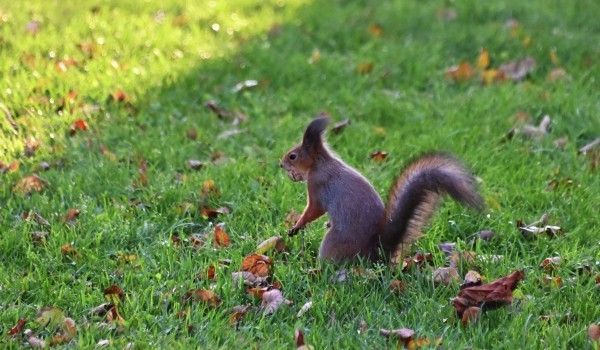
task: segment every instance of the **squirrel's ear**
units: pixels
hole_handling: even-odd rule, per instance
[[[318,151],[322,148],[323,144],[322,138],[322,134],[325,130],[330,120],[330,117],[321,117],[313,120],[308,126],[304,134],[302,143],[302,147],[309,151],[314,152]]]

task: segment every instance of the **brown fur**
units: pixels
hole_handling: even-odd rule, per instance
[[[410,163],[395,182],[390,192],[388,203],[385,207],[374,188],[364,176],[346,164],[329,150],[322,136],[329,119],[324,117],[313,120],[307,128],[302,143],[289,150],[280,161],[280,165],[293,181],[307,181],[308,203],[301,217],[288,234],[295,235],[308,223],[317,219],[325,213],[329,214],[329,228],[321,244],[319,251],[319,259],[338,263],[358,258],[377,260],[379,256],[379,248],[382,247],[386,259],[393,257],[403,246],[412,244],[421,234],[421,230],[433,213],[440,196],[446,193],[462,203],[479,210],[483,205],[483,201],[473,186],[473,179],[459,161],[451,156],[440,153],[427,154]]]

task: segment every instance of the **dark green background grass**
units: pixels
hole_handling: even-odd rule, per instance
[[[233,1],[224,2],[86,1],[71,5],[56,1],[0,2],[0,101],[20,127],[16,136],[2,111],[0,118],[0,162],[19,161],[19,170],[0,175],[0,325],[2,346],[16,347],[22,342],[6,339],[5,334],[23,316],[36,331],[35,314],[41,306],[56,306],[78,322],[78,335],[68,346],[85,348],[110,338],[116,348],[131,342],[144,347],[249,347],[277,348],[293,346],[294,328],[303,329],[307,343],[319,348],[373,348],[396,347],[379,333],[379,328],[411,328],[426,338],[442,337],[446,348],[594,348],[585,335],[588,325],[600,322],[599,291],[591,277],[576,277],[576,265],[587,262],[598,275],[600,180],[587,158],[576,151],[600,135],[600,26],[598,1],[496,1],[492,2],[392,1]],[[232,282],[230,275],[264,238],[285,234],[284,216],[293,208],[301,211],[305,200],[305,186],[293,183],[278,169],[278,158],[297,142],[310,119],[325,109],[338,121],[349,118],[353,123],[338,135],[329,135],[329,143],[343,159],[366,175],[383,196],[406,160],[429,150],[446,150],[462,158],[483,181],[480,187],[489,207],[481,214],[470,212],[449,201],[444,204],[413,251],[433,252],[436,267],[445,263],[437,244],[453,240],[482,256],[503,255],[502,263],[483,263],[478,270],[490,281],[524,267],[527,276],[519,287],[521,299],[514,306],[484,314],[475,326],[464,328],[456,321],[450,299],[458,294],[458,285],[434,289],[429,272],[402,274],[384,266],[375,266],[376,278],[358,277],[346,284],[330,284],[331,268],[314,281],[305,273],[317,265],[316,252],[324,230],[322,220],[309,226],[303,238],[285,239],[292,252],[274,256],[275,278],[283,284],[283,295],[296,303],[269,316],[251,312],[237,329],[229,325],[229,306],[255,302]],[[464,60],[474,63],[482,47],[490,53],[493,67],[527,56],[535,57],[537,66],[526,82],[482,86],[477,79],[458,85],[444,78],[443,70]],[[196,211],[201,205],[230,207],[231,215],[218,217],[233,241],[227,249],[214,250],[210,239],[199,251],[173,248],[170,236],[212,232],[212,225]],[[105,301],[101,292],[111,284],[120,284],[128,298],[120,310],[128,325],[123,333],[99,328],[89,310]],[[547,114],[553,118],[549,135],[540,141],[504,138],[518,112],[526,112],[536,124]],[[224,301],[218,309],[194,305],[187,320],[177,319],[182,294],[193,288],[214,288]],[[550,214],[550,223],[564,227],[564,237],[525,240],[515,228],[515,220],[534,221],[544,213]],[[42,193],[25,196],[13,193],[14,185],[43,161],[53,165],[48,171],[36,172],[50,184]],[[567,261],[555,271],[565,282],[561,288],[542,287],[539,281],[545,274],[536,266],[548,256],[561,256]],[[210,99],[226,110],[240,109],[250,120],[235,127],[203,106]],[[100,108],[91,114],[78,108],[57,113],[57,103],[71,91],[77,91],[76,103]],[[195,275],[222,259],[232,259],[231,268],[218,267],[216,282],[197,281]],[[485,228],[497,231],[495,239],[470,249],[464,243],[471,234]],[[52,223],[48,229],[22,219],[22,213],[35,210]],[[42,141],[34,157],[23,157],[23,141],[30,136]],[[148,162],[148,187],[135,187],[141,157]],[[389,293],[388,283],[400,277],[409,287],[401,298]],[[68,128],[76,119],[84,119],[91,129],[69,138]],[[82,211],[74,226],[65,225],[59,218],[73,207]],[[203,198],[201,189],[205,180],[214,180],[221,193]],[[259,87],[234,93],[234,85],[249,78],[260,81]],[[108,95],[122,89],[135,110],[124,103],[107,102]],[[49,230],[51,234],[44,246],[33,243],[31,231]],[[375,163],[366,157],[376,149],[390,152],[385,163]],[[139,256],[132,266],[117,265],[117,257],[122,252]],[[72,260],[60,254],[64,243],[76,247],[81,257]],[[560,66],[570,78],[552,83],[547,75]],[[450,22],[438,19],[438,11],[451,7],[458,17]],[[79,62],[62,73],[55,68],[57,61],[72,58]],[[200,172],[189,169],[185,163],[190,158],[208,163]],[[315,306],[299,320],[295,315],[300,306],[311,299]],[[573,184],[548,190],[549,181],[570,178]],[[358,64],[373,62],[373,72],[359,75]],[[38,34],[26,32],[26,24],[34,20],[41,24]],[[383,27],[383,35],[375,38],[368,29],[375,22]],[[105,157],[97,148],[101,141],[117,158]],[[243,132],[232,137],[216,138],[220,133],[236,128]],[[569,141],[562,151],[552,141],[566,135]],[[222,152],[226,161],[210,164],[214,152]],[[505,26],[510,18],[521,23],[515,32]],[[192,203],[195,210],[182,214],[181,203]],[[567,314],[547,321],[540,320],[541,315]],[[190,128],[198,132],[196,141],[185,136]],[[94,47],[91,54],[78,47],[83,43]],[[312,64],[308,62],[316,49],[321,57]],[[366,333],[359,332],[362,319],[369,326]],[[549,56],[553,50],[560,60],[557,66]]]

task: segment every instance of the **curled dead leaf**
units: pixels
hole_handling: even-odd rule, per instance
[[[247,312],[251,310],[252,308],[251,304],[246,304],[248,305],[243,305],[237,306],[232,308],[233,313],[231,317],[230,318],[229,322],[232,326],[237,323],[242,321],[247,313]]]
[[[473,77],[475,72],[470,63],[465,61],[456,66],[451,67],[447,69],[444,73],[446,77],[454,81],[459,83],[468,81]]]
[[[198,170],[202,169],[205,165],[206,164],[198,160],[193,160],[191,159],[186,161],[186,165],[192,169],[197,170]]]
[[[125,299],[125,295],[123,291],[119,286],[115,285],[110,285],[112,286],[107,287],[103,292],[105,299],[116,306],[118,306],[121,301]]]
[[[197,303],[201,302],[205,303],[214,308],[219,306],[222,302],[220,297],[212,290],[201,290],[191,290],[185,293],[182,297],[182,303],[186,303],[188,301],[191,303]]]
[[[222,229],[222,225],[218,225],[215,227],[214,234],[214,246],[217,248],[223,248],[227,247],[230,243],[230,239],[226,232]]]
[[[498,68],[498,71],[508,78],[516,82],[519,82],[523,80],[534,70],[536,62],[533,57],[526,57],[520,60],[513,61],[503,64]]]
[[[512,303],[512,292],[524,277],[523,271],[517,270],[507,276],[499,279],[488,284],[466,288],[460,291],[457,297],[453,301],[456,313],[461,319],[465,310],[472,306],[477,306],[482,308],[483,310],[496,308]]]
[[[482,278],[480,274],[476,271],[472,270],[469,270],[465,276],[463,283],[460,287],[461,290],[470,287],[482,285]]]
[[[49,185],[47,182],[35,174],[32,174],[25,177],[18,183],[13,187],[13,192],[27,195],[33,192],[40,192]]]
[[[261,307],[264,311],[264,314],[267,315],[274,313],[285,301],[282,294],[280,290],[276,289],[272,289],[272,290],[264,292],[262,295],[262,300]]]
[[[311,308],[312,308],[313,303],[314,302],[310,301],[306,303],[300,308],[300,309],[296,315],[297,318],[299,318]]]
[[[388,154],[388,152],[382,151],[375,151],[369,155],[369,159],[372,159],[377,162],[381,162],[385,160],[387,158]]]
[[[588,329],[588,336],[590,339],[591,340],[595,342],[600,342],[600,326],[596,324],[591,324]]]
[[[404,293],[406,289],[406,286],[404,282],[400,280],[396,279],[395,279],[391,281],[390,285],[390,289],[394,295],[400,295]]]
[[[249,286],[254,286],[261,285],[265,283],[266,283],[267,279],[266,277],[262,277],[256,276],[251,272],[247,271],[240,271],[236,272],[232,272],[232,278],[235,284],[239,284],[240,279],[244,285]]]
[[[276,253],[280,253],[288,250],[282,237],[276,236],[268,239],[259,244],[254,253],[261,254],[265,253],[268,251],[272,250],[276,252]]]
[[[272,267],[270,258],[268,256],[257,254],[252,254],[243,259],[241,270],[246,271],[253,273],[257,277],[269,277]]]
[[[22,318],[20,319],[19,319],[16,325],[10,329],[7,335],[10,337],[13,337],[19,334],[27,322],[27,320],[26,318]]]

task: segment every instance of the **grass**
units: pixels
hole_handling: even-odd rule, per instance
[[[33,320],[42,306],[55,306],[77,322],[77,335],[66,347],[89,348],[106,338],[118,349],[133,341],[137,347],[204,348],[258,347],[279,348],[294,346],[294,329],[303,329],[306,343],[319,348],[386,348],[396,344],[378,334],[380,328],[409,328],[430,339],[442,337],[446,348],[598,348],[587,339],[587,326],[600,322],[600,292],[592,277],[576,275],[576,266],[587,261],[598,276],[600,180],[588,157],[576,151],[600,135],[600,24],[597,20],[600,6],[597,1],[466,1],[450,4],[458,18],[440,21],[437,13],[449,4],[441,1],[235,1],[224,2],[84,1],[74,5],[55,1],[0,2],[0,150],[0,162],[19,164],[19,169],[0,175],[0,326],[2,347],[17,348],[27,340],[5,337],[20,317],[28,319],[27,327],[51,337]],[[310,225],[303,238],[285,238],[291,252],[272,256],[284,297],[296,303],[269,316],[250,312],[237,328],[229,325],[230,307],[246,304],[259,305],[231,280],[231,274],[263,239],[285,233],[284,217],[292,209],[302,210],[306,189],[289,181],[277,166],[278,158],[299,140],[308,120],[324,109],[337,121],[348,118],[353,122],[340,135],[329,135],[330,144],[342,158],[365,174],[383,195],[405,161],[430,149],[446,150],[465,160],[483,181],[480,187],[488,205],[482,214],[470,212],[447,200],[412,251],[432,252],[436,268],[446,262],[437,244],[450,241],[481,256],[503,255],[501,263],[483,263],[477,268],[489,282],[521,268],[527,272],[514,306],[485,313],[475,326],[461,327],[449,300],[459,292],[459,286],[433,287],[429,271],[401,273],[384,266],[370,266],[376,277],[358,276],[348,283],[331,283],[332,266],[313,281],[306,271],[319,265],[316,256],[325,220]],[[458,85],[444,77],[444,69],[464,61],[474,62],[483,47],[490,53],[493,67],[527,56],[535,57],[537,66],[525,82],[481,85],[476,78]],[[124,332],[98,326],[102,319],[89,312],[104,301],[103,290],[113,284],[121,286],[128,297],[119,310],[126,322]],[[535,124],[548,114],[553,120],[549,134],[539,141],[505,137],[519,111],[528,114]],[[222,222],[233,243],[225,249],[214,249],[210,239],[198,250],[174,247],[170,237],[211,233],[216,222]],[[565,235],[555,238],[524,239],[514,226],[517,218],[531,223],[545,213],[550,214],[550,223],[564,227]],[[181,297],[188,289],[214,289],[224,302],[219,308],[181,305]],[[545,272],[536,266],[549,256],[561,256],[565,262],[554,272],[565,280],[561,288],[541,285]],[[44,191],[25,196],[14,191],[15,184],[33,172],[49,183]],[[250,121],[234,126],[218,117],[203,105],[212,100],[223,109],[241,111]],[[465,242],[473,232],[495,229],[495,239],[470,247]],[[198,214],[200,207],[230,207],[231,213],[212,221]],[[389,282],[398,277],[409,286],[400,298],[389,293]],[[23,156],[25,139],[33,137],[41,143],[34,156]],[[196,280],[196,275],[217,264],[216,281]],[[232,93],[235,84],[252,78],[259,81],[255,88]],[[60,218],[72,207],[81,211],[74,225],[65,224]],[[22,218],[31,210],[49,220],[49,227]],[[384,163],[369,161],[368,154],[379,149],[390,152]],[[69,127],[80,118],[90,127],[69,137]],[[548,75],[560,66],[569,78],[550,82]],[[33,242],[31,232],[51,232],[44,245]],[[308,300],[315,302],[308,314],[296,319],[296,311]],[[197,172],[185,165],[188,159],[199,159],[207,165]],[[63,256],[60,248],[68,243],[77,249],[78,256]],[[147,184],[143,187],[138,168],[144,160],[147,164]],[[220,192],[202,193],[204,182],[213,180]],[[120,253],[137,255],[131,264],[118,263]],[[372,63],[372,72],[360,75],[356,68],[363,63]],[[569,141],[561,151],[552,142],[565,135]],[[382,36],[374,36],[370,27],[377,22],[383,29]],[[108,99],[119,91],[126,93],[123,103]],[[25,29],[33,20],[40,24],[36,34]],[[505,27],[510,18],[520,22],[516,30]],[[241,133],[228,137],[217,136],[233,128]],[[549,190],[550,181],[571,180]],[[230,268],[218,264],[219,259],[232,259]],[[195,141],[185,135],[191,128],[198,133]],[[41,161],[51,164],[48,171],[38,170]],[[72,102],[59,106],[71,91]],[[540,316],[558,315],[545,322]],[[359,332],[363,319],[368,331]],[[111,153],[102,154],[99,142]],[[187,308],[187,318],[176,317]]]

